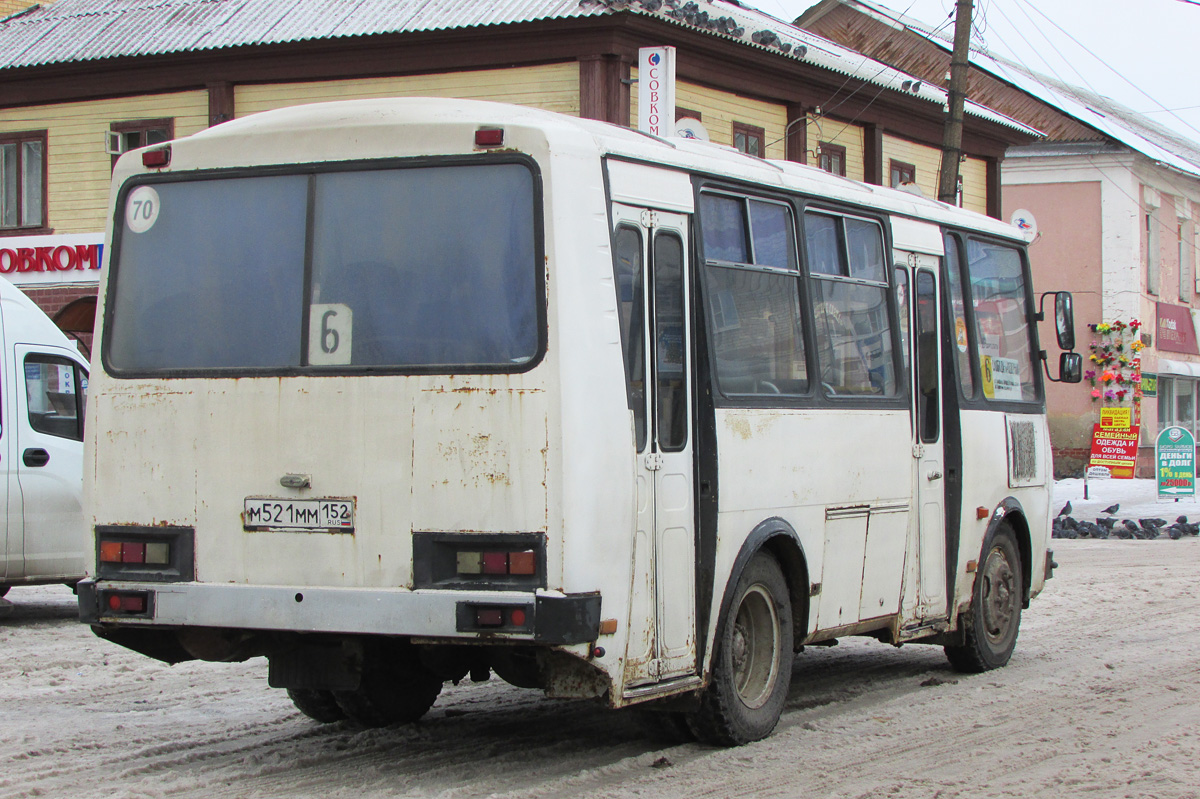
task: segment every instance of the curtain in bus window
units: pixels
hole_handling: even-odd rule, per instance
[[[945,235],[946,276],[951,306],[952,335],[955,343],[956,367],[962,392],[966,398],[973,398],[975,391],[969,349],[965,301],[964,302],[962,271],[957,238],[951,235]]]
[[[707,288],[718,389],[726,396],[762,395],[767,396],[803,394],[808,390],[808,377],[798,299],[797,276],[775,274],[734,267],[710,266],[707,273]]]
[[[237,367],[258,368],[296,366],[300,359],[307,177],[290,176],[163,183],[141,186],[128,193],[126,211],[122,211],[107,357],[115,367],[132,371]],[[143,216],[130,222],[134,208],[145,211]]]
[[[654,238],[654,301],[657,399],[657,441],[664,451],[679,451],[685,446],[687,439],[687,378],[683,247],[678,235],[659,233]]]
[[[779,204],[750,200],[748,204],[750,216],[753,248],[753,264],[788,269],[796,269],[795,246],[790,213],[787,207]]]
[[[983,393],[989,399],[1005,401],[1037,400],[1026,300],[1026,288],[1020,255],[1016,248],[969,239],[968,244],[968,265],[980,361]]]
[[[742,199],[704,192],[700,199],[700,211],[703,230],[704,252],[706,259],[740,263],[749,263],[749,258]]]
[[[865,285],[834,279],[817,278],[811,281],[822,386],[832,395],[893,395],[897,389],[889,319],[886,287]]]
[[[523,164],[502,164],[327,173],[316,176],[312,304],[349,308],[352,325],[351,365],[507,365],[527,362],[535,356],[538,347],[532,174]]]
[[[811,274],[843,275],[841,248],[839,242],[839,220],[834,217],[819,214],[805,213],[804,218],[805,250],[808,261],[808,269]]]
[[[617,228],[614,238],[614,269],[618,295],[618,310],[627,383],[629,405],[634,415],[636,447],[640,453],[646,445],[644,300],[643,295],[643,242],[640,230],[623,224]]]

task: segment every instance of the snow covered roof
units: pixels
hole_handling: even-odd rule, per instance
[[[0,70],[117,58],[159,55],[316,40],[507,25],[533,21],[590,18],[629,13],[656,18],[804,62],[886,89],[900,91],[938,105],[946,103],[945,92],[898,70],[734,0],[404,0],[59,0],[0,19]],[[1005,115],[971,102],[966,109],[971,116],[1038,137],[1040,132]]]
[[[1165,166],[1200,178],[1200,145],[1178,134],[1113,100],[1090,91],[1038,73],[1008,59],[988,53],[973,43],[970,59],[973,66],[1043,102],[1062,111],[1107,137]],[[867,15],[896,29],[906,28],[923,36],[936,46],[949,53],[952,49],[952,34],[905,15],[896,13],[862,0],[846,3]]]

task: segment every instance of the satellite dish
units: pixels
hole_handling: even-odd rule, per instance
[[[1038,234],[1038,228],[1036,220],[1032,212],[1026,209],[1016,209],[1010,217],[1010,223],[1021,231],[1026,241],[1031,242],[1037,238]]]
[[[675,135],[680,138],[694,139],[704,141],[710,141],[710,137],[708,132],[700,120],[689,117],[684,117],[677,120],[676,124]]]

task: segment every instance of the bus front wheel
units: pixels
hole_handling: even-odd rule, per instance
[[[770,734],[780,718],[790,685],[793,628],[790,601],[786,581],[776,560],[769,553],[759,552],[749,562],[738,580],[728,612],[717,639],[711,682],[702,697],[700,707],[688,719],[691,729],[699,740],[720,745],[739,745],[763,738]]]
[[[1021,619],[1023,578],[1021,561],[1014,533],[1007,524],[1001,524],[989,537],[984,549],[984,555],[976,578],[971,606],[965,618],[961,619],[963,644],[945,646],[945,653],[953,668],[963,673],[979,673],[1004,666],[1009,660],[1014,649]]]

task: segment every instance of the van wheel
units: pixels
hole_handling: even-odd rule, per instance
[[[763,738],[771,733],[780,718],[790,685],[793,636],[792,615],[786,582],[775,558],[759,551],[747,565],[736,585],[732,602],[716,643],[711,680],[701,699],[700,708],[688,717],[689,725],[699,740],[720,745],[739,745]]]
[[[338,706],[350,719],[365,727],[380,727],[392,724],[413,722],[421,718],[432,706],[442,688],[443,681],[423,666],[409,649],[388,651],[376,650],[365,661],[359,687],[353,690],[341,690],[332,692]]]
[[[332,723],[346,719],[346,714],[339,705],[332,691],[315,689],[287,689],[288,695],[298,710],[308,717],[320,723]]]
[[[976,577],[971,607],[963,620],[963,644],[944,647],[946,655],[954,670],[966,673],[978,673],[1004,666],[1008,662],[1015,647],[1021,618],[1023,581],[1022,566],[1014,534],[1009,525],[1003,524],[996,528],[985,544],[982,564]]]

